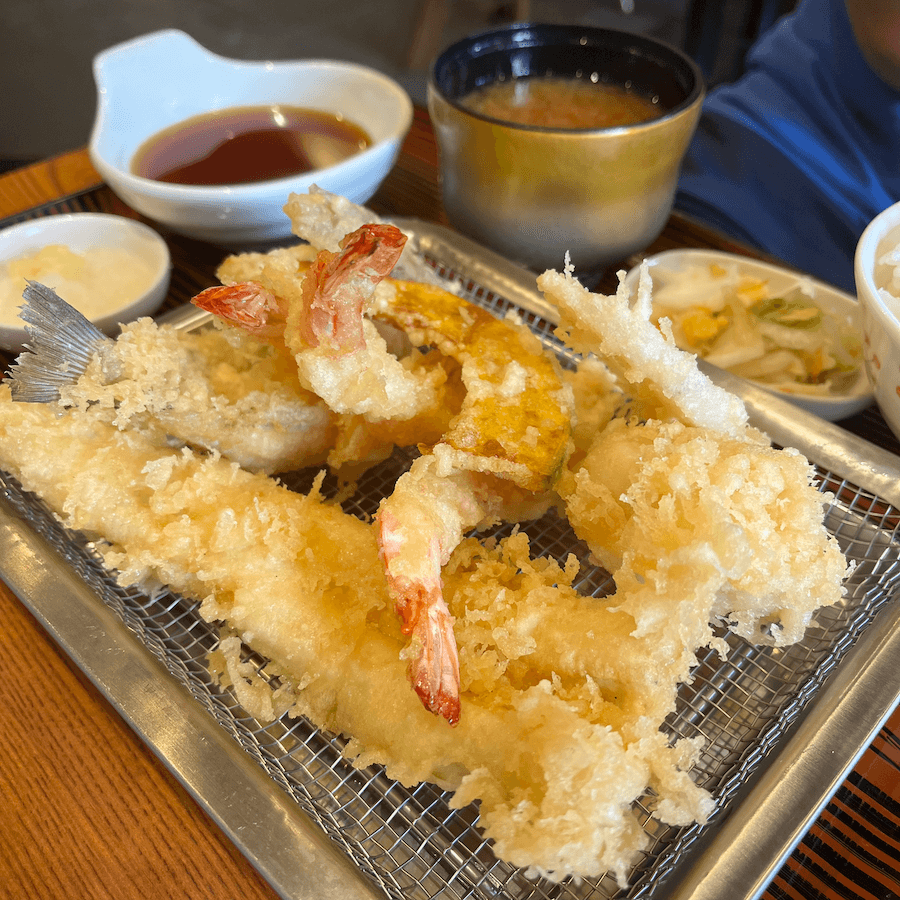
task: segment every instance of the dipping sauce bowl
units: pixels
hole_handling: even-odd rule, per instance
[[[361,204],[370,198],[393,166],[412,120],[412,102],[402,87],[386,75],[365,66],[333,60],[249,61],[230,59],[209,52],[181,30],[163,30],[119,44],[98,54],[93,65],[99,104],[89,144],[91,162],[116,194],[134,209],[175,232],[238,251],[291,237],[290,221],[282,210],[291,192],[307,193],[312,184]],[[170,183],[135,173],[134,156],[150,140],[167,129],[206,114],[223,115],[230,110],[274,105],[313,110],[337,116],[361,128],[371,142],[366,149],[333,164],[307,172],[248,183],[207,185]]]

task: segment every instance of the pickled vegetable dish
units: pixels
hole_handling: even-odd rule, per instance
[[[852,388],[861,374],[863,360],[861,342],[856,328],[847,316],[836,314],[817,304],[813,282],[801,276],[785,289],[775,290],[768,280],[744,273],[738,267],[715,264],[688,266],[679,270],[653,270],[653,321],[669,318],[677,346],[735,374],[785,392],[815,396],[843,394]]]

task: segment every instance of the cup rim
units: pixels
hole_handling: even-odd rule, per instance
[[[705,82],[700,68],[684,51],[666,41],[633,32],[606,27],[534,22],[516,22],[475,33],[459,40],[445,48],[435,59],[429,70],[428,91],[458,111],[482,121],[516,130],[553,134],[585,135],[620,134],[627,131],[648,130],[666,123],[698,106],[706,95]],[[513,122],[486,115],[468,108],[440,87],[438,72],[456,56],[470,48],[474,59],[490,54],[510,52],[512,44],[523,49],[530,47],[571,45],[588,41],[599,43],[604,39],[624,56],[639,49],[665,53],[691,76],[692,84],[684,99],[657,118],[627,125],[580,129],[533,125]],[[550,42],[530,36],[536,32],[553,37]]]

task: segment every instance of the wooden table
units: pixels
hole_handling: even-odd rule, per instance
[[[270,887],[133,732],[9,590],[0,581],[0,896],[7,898],[175,898],[276,898]],[[827,897],[900,897],[900,712],[896,712],[766,893],[766,900]],[[437,180],[437,153],[427,113],[419,109],[397,166],[370,204],[377,212],[410,215],[445,223]],[[48,203],[65,204],[66,198],[102,184],[82,149],[0,176],[0,219],[8,219]],[[713,232],[675,214],[650,252],[681,246],[711,247],[739,252],[747,250]],[[597,278],[599,285],[610,290],[614,282],[613,269]],[[134,214],[110,195],[110,207],[126,214]],[[880,442],[896,451],[895,439],[887,432]],[[865,432],[867,424],[850,422],[849,427]]]

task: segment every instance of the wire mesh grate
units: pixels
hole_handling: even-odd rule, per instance
[[[245,713],[232,691],[220,688],[209,674],[208,654],[218,646],[218,630],[200,618],[197,604],[164,590],[147,593],[121,587],[103,567],[91,541],[63,529],[38,500],[22,491],[16,481],[0,472],[0,483],[19,513],[45,537],[164,666],[388,897],[406,900],[473,898],[516,900],[590,900],[651,896],[699,834],[699,826],[678,829],[660,824],[649,813],[651,797],[637,807],[650,841],[626,891],[619,889],[613,877],[555,883],[526,877],[524,872],[496,859],[478,830],[478,808],[450,809],[448,796],[428,783],[409,789],[389,780],[379,767],[357,771],[340,756],[344,740],[287,715],[264,724]],[[803,642],[788,648],[757,647],[723,631],[730,650],[725,660],[712,650],[702,655],[694,681],[681,688],[677,710],[665,724],[669,735],[705,738],[705,748],[692,775],[716,796],[722,811],[879,610],[895,594],[900,573],[897,534],[900,512],[872,494],[821,470],[822,490],[828,493],[825,522],[855,566],[843,603],[817,613]],[[614,588],[608,573],[589,563],[587,551],[562,517],[552,513],[523,526],[536,553],[560,559],[574,553],[583,565],[576,586],[582,593],[603,596]],[[400,450],[392,458],[364,474],[352,496],[339,496],[344,510],[368,521],[414,455]],[[550,324],[462,277],[466,297],[501,315],[515,311],[550,349],[560,352]],[[314,475],[303,472],[281,477],[287,487],[306,491]],[[267,661],[246,647],[244,659],[271,682]],[[322,492],[335,498],[341,490],[335,479],[326,476]],[[463,274],[444,269],[443,274],[455,279]],[[509,525],[493,533],[509,533]]]

